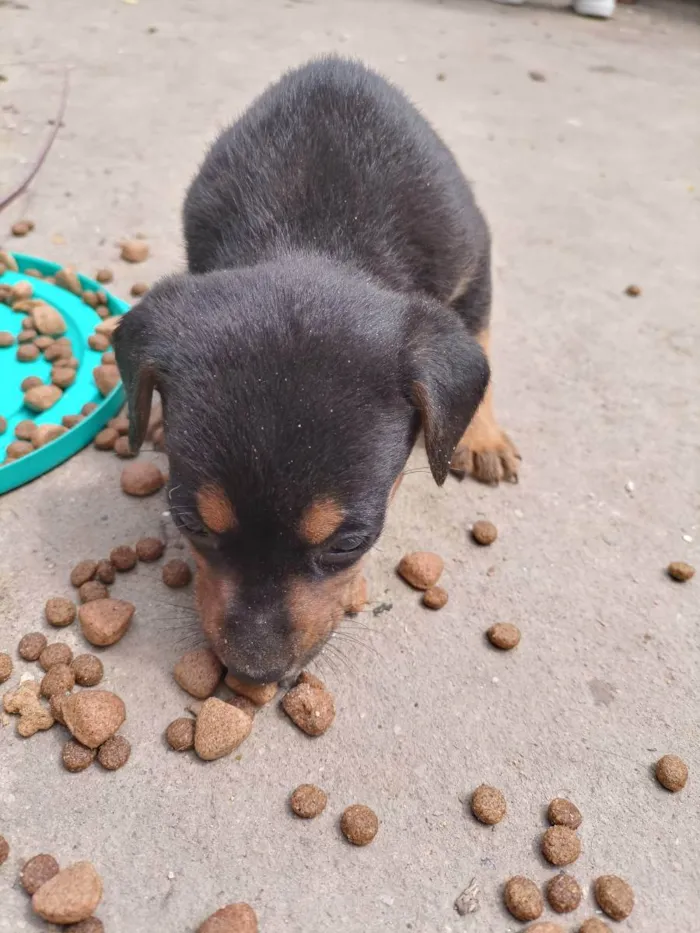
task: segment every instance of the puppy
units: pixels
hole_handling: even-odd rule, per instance
[[[381,534],[389,500],[421,428],[434,481],[442,485],[450,468],[490,482],[517,477],[517,453],[495,422],[489,397],[488,328],[491,293],[489,230],[451,153],[402,93],[359,63],[330,57],[294,70],[264,92],[214,144],[187,193],[183,215],[189,272],[161,280],[124,319],[114,337],[117,360],[128,395],[131,447],[136,451],[144,441],[154,388],[161,393],[173,519],[190,541],[198,572],[197,598],[204,631],[231,674],[248,683],[274,682],[299,669],[323,646],[360,581],[360,560]]]

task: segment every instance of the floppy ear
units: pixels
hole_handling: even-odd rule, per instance
[[[453,452],[482,400],[488,384],[490,372],[487,358],[477,341],[467,333],[466,329],[456,314],[442,307],[427,302],[418,309],[419,317],[413,317],[414,328],[409,340],[409,373],[411,401],[420,414],[430,468],[436,483],[442,486],[447,476]]]
[[[138,452],[145,438],[149,421],[153,391],[157,386],[160,390],[159,378],[163,361],[155,358],[157,315],[148,296],[124,316],[114,332],[113,345],[117,362],[126,392],[129,416],[129,447],[134,453]]]

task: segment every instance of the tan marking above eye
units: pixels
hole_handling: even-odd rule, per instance
[[[340,505],[330,496],[324,496],[316,499],[305,510],[302,516],[299,529],[302,538],[309,544],[318,545],[324,542],[338,529],[344,518],[344,512]]]
[[[196,494],[196,501],[198,510],[203,521],[210,530],[219,534],[234,530],[239,526],[234,508],[221,486],[212,482],[200,488]]]

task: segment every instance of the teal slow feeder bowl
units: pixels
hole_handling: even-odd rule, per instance
[[[32,419],[37,424],[47,423],[60,424],[63,416],[79,414],[86,403],[96,403],[98,408],[61,436],[29,454],[0,466],[0,495],[33,480],[55,468],[89,444],[110,418],[116,415],[124,403],[124,392],[121,383],[106,397],[102,397],[93,379],[93,369],[100,365],[102,353],[89,348],[87,340],[101,320],[97,313],[77,296],[54,284],[25,274],[27,269],[36,269],[46,276],[53,276],[61,266],[29,255],[14,254],[19,272],[8,271],[0,276],[0,284],[12,285],[24,279],[32,284],[34,296],[53,306],[61,313],[68,327],[65,335],[71,340],[74,355],[79,361],[75,383],[63,391],[61,399],[47,411],[37,414],[24,407],[20,384],[26,377],[36,375],[49,384],[51,364],[40,356],[33,362],[21,362],[16,359],[18,344],[0,349],[0,415],[7,420],[7,428],[0,436],[0,463],[5,460],[6,447],[15,439],[14,428],[23,419]],[[24,317],[0,301],[0,330],[18,334]],[[107,293],[110,314],[120,314],[128,311],[129,305]],[[84,289],[105,291],[104,286],[80,274],[79,279]]]

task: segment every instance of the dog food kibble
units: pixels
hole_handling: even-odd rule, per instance
[[[41,385],[29,389],[24,395],[24,405],[35,412],[42,412],[50,408],[61,399],[63,393],[61,389],[54,385]]]
[[[197,933],[258,933],[258,926],[256,914],[248,904],[242,902],[223,907],[212,915],[198,928]]]
[[[100,659],[94,655],[88,653],[79,655],[72,661],[71,666],[75,679],[76,684],[83,687],[92,687],[97,685],[102,679],[104,675],[104,670],[103,665]]]
[[[30,220],[23,220],[15,221],[11,228],[12,235],[16,237],[24,237],[34,229],[34,222]]]
[[[564,873],[559,873],[547,883],[547,899],[552,909],[558,913],[566,913],[576,910],[582,900],[582,890],[575,878]]]
[[[16,359],[20,362],[32,362],[38,358],[40,353],[39,349],[28,341],[32,340],[36,333],[32,331],[22,331],[18,336],[18,340],[21,344],[16,353]],[[25,395],[24,405],[37,411],[42,411],[54,404],[56,399],[47,404],[48,394],[44,393],[40,396],[35,395],[28,399]],[[35,401],[38,397],[39,402]],[[36,392],[39,390],[30,390]]]
[[[6,452],[6,457],[9,459],[18,459],[33,452],[34,449],[32,444],[26,441],[22,441],[16,440],[7,445]]]
[[[370,843],[375,837],[379,828],[379,821],[375,813],[367,806],[360,804],[354,804],[345,809],[341,817],[340,824],[341,830],[348,841],[357,846],[364,846]]]
[[[695,568],[691,565],[685,562],[673,562],[668,565],[667,571],[669,576],[673,579],[679,582],[685,582],[691,579],[695,573]]]
[[[81,585],[94,577],[97,570],[97,562],[92,560],[84,560],[77,564],[72,570],[70,576],[70,583],[78,589]]]
[[[79,862],[61,871],[39,888],[32,898],[32,906],[35,912],[46,921],[63,925],[81,922],[92,915],[102,899],[103,889],[102,880],[90,862]]]
[[[37,660],[47,645],[47,640],[43,633],[30,633],[24,636],[19,643],[18,648],[18,653],[23,660],[32,662]]]
[[[201,699],[207,699],[214,694],[223,676],[223,666],[212,650],[207,648],[187,652],[174,667],[174,678],[180,687],[192,696]]]
[[[52,666],[42,679],[40,687],[41,695],[49,700],[51,696],[58,694],[64,694],[71,691],[75,685],[75,677],[72,668],[66,664],[57,664]]]
[[[641,287],[635,284],[631,284],[626,287],[625,292],[628,296],[633,297],[637,297],[641,295]]]
[[[33,308],[31,314],[32,323],[34,328],[38,333],[54,337],[59,337],[65,334],[67,330],[67,325],[65,320],[61,314],[51,305],[44,303],[40,303]]]
[[[412,552],[402,558],[397,569],[400,576],[413,587],[420,590],[427,590],[436,584],[443,570],[444,562],[439,555],[429,552]]]
[[[15,339],[14,335],[10,332],[6,331],[0,331],[0,348],[5,348],[11,346],[15,343]]]
[[[166,731],[166,739],[170,747],[174,750],[180,752],[189,750],[194,748],[195,720],[185,717],[181,717],[170,723]]]
[[[4,836],[0,835],[0,866],[4,864],[8,857],[10,851],[9,844]]]
[[[6,653],[0,653],[0,684],[1,684],[8,680],[12,673],[13,669],[13,665],[11,657]]]
[[[93,377],[99,391],[103,397],[107,396],[120,382],[120,375],[117,365],[99,365],[93,369]]]
[[[16,438],[20,440],[31,441],[37,427],[35,423],[29,419],[25,419],[16,424],[14,432]],[[42,380],[38,380],[36,384],[40,385]],[[21,387],[24,392],[24,382]]]
[[[96,449],[101,450],[112,450],[119,436],[117,430],[107,427],[98,432],[93,442]]]
[[[73,659],[73,655],[72,651],[68,645],[61,643],[54,643],[46,646],[42,651],[39,657],[39,664],[47,673],[53,665],[64,664],[69,665]]]
[[[425,606],[433,610],[438,610],[443,608],[448,602],[448,592],[439,586],[434,586],[425,591],[422,601]]]
[[[476,543],[482,546],[488,546],[494,543],[498,535],[497,527],[491,522],[486,520],[478,520],[473,525],[471,529],[471,536]]]
[[[555,825],[546,830],[543,836],[541,847],[542,853],[546,860],[556,866],[563,866],[573,863],[579,856],[581,852],[581,841],[573,830],[565,826]]]
[[[138,282],[132,285],[130,292],[133,297],[140,297],[144,295],[149,289],[148,283]]]
[[[97,753],[95,749],[88,748],[76,741],[70,740],[64,744],[62,751],[62,761],[65,768],[72,773],[78,773],[87,769],[94,761]]]
[[[229,674],[226,678],[225,683],[231,690],[249,700],[256,706],[263,706],[271,701],[276,695],[278,688],[278,683],[264,684],[248,684],[243,682]]]
[[[502,650],[510,650],[516,647],[519,643],[521,639],[521,634],[519,629],[511,623],[496,623],[487,630],[487,638],[493,646]]]
[[[101,353],[107,351],[110,345],[110,339],[104,334],[91,334],[88,338],[87,342],[89,347],[94,350]]]
[[[579,930],[579,933],[611,933],[610,927],[600,919],[594,917],[587,920],[582,924]]]
[[[45,615],[48,623],[56,627],[64,627],[71,624],[75,620],[77,609],[72,601],[62,597],[52,597],[45,603]]]
[[[163,555],[165,548],[164,542],[157,538],[150,537],[140,539],[137,543],[135,548],[138,559],[143,562],[153,562],[158,560]]]
[[[98,562],[96,573],[96,578],[101,582],[105,584],[110,585],[114,583],[116,576],[116,569],[109,559],[103,559]]]
[[[42,447],[66,433],[66,428],[61,425],[47,423],[36,426],[32,438],[32,444],[35,449]]]
[[[208,698],[203,704],[196,721],[194,747],[198,756],[204,760],[214,760],[229,754],[246,739],[252,728],[252,719],[239,709],[216,698]]]
[[[125,466],[121,475],[121,488],[127,494],[132,496],[143,497],[151,495],[161,489],[164,483],[163,475],[158,467],[153,463],[143,461],[131,463]]]
[[[550,922],[537,922],[534,924],[527,927],[524,933],[564,933],[563,928],[558,924]]]
[[[150,250],[148,244],[142,240],[136,239],[123,241],[121,245],[120,255],[121,259],[130,263],[139,263],[144,261],[148,258]]]
[[[126,572],[131,570],[136,566],[137,560],[137,555],[133,548],[127,545],[123,545],[115,548],[110,552],[109,559],[117,571],[122,572]]]
[[[91,644],[100,647],[104,647],[112,645],[119,641],[125,634],[129,627],[135,611],[135,606],[128,601],[109,598],[84,603],[78,610],[78,617],[83,635]]]
[[[99,268],[95,274],[95,278],[99,283],[104,284],[108,284],[112,282],[114,278],[114,274],[112,270],[108,268]]]
[[[131,459],[137,454],[130,448],[128,436],[119,436],[114,444],[114,451],[117,456],[123,459]]]
[[[470,804],[473,815],[481,822],[488,825],[494,825],[498,823],[504,818],[507,809],[505,797],[501,791],[489,785],[480,785],[473,793]]]
[[[52,717],[53,716],[54,720],[65,726],[65,722],[63,718],[62,709],[62,704],[66,694],[54,694],[49,701],[49,706]]]
[[[67,933],[106,933],[102,921],[95,917],[90,917],[85,920],[67,927]]]
[[[552,825],[562,825],[574,830],[580,826],[582,821],[582,816],[578,808],[570,801],[564,798],[555,798],[549,803],[547,814],[547,818]]]
[[[169,587],[174,588],[180,588],[189,584],[192,576],[189,565],[183,560],[179,559],[172,559],[163,566],[162,573],[162,577],[163,583]]]
[[[25,738],[31,737],[38,731],[43,731],[53,727],[54,719],[49,710],[44,707],[39,699],[40,688],[38,683],[32,680],[24,682],[15,690],[9,692],[3,696],[3,707],[6,713],[20,716],[16,728],[17,734]]]
[[[611,919],[619,921],[627,918],[632,912],[634,905],[634,892],[630,885],[618,876],[608,875],[596,879],[594,887],[595,898],[599,906]]]
[[[25,891],[31,896],[44,884],[53,878],[60,871],[58,863],[54,857],[48,854],[40,854],[28,860],[23,866],[20,872],[20,882]]]
[[[259,707],[248,698],[240,695],[235,694],[226,700],[227,703],[234,706],[248,715],[252,720],[258,711]]]
[[[322,813],[326,806],[327,802],[327,795],[323,790],[314,785],[308,784],[303,784],[296,788],[290,798],[290,805],[293,812],[298,816],[304,819],[309,819],[314,818]]]
[[[660,784],[668,790],[675,793],[679,791],[685,787],[688,777],[688,767],[682,759],[675,755],[665,755],[656,763],[655,773],[656,777]]]
[[[326,685],[320,678],[306,670],[302,670],[296,679],[296,685],[305,683],[317,689],[326,690]]]
[[[118,770],[128,762],[131,752],[131,746],[127,739],[120,735],[114,735],[108,739],[101,745],[98,751],[97,756],[98,761],[103,768],[110,771]]]
[[[282,701],[282,705],[285,712],[300,729],[310,736],[318,736],[324,733],[333,723],[335,716],[335,707],[332,695],[326,690],[317,689],[308,684],[299,684],[287,692]]]
[[[542,914],[544,907],[543,898],[537,885],[528,878],[521,876],[515,876],[508,880],[504,889],[504,902],[510,913],[519,921],[530,921],[538,919]]]
[[[97,748],[118,731],[127,716],[123,701],[116,695],[108,691],[86,690],[66,697],[63,701],[61,711],[67,727],[75,739],[89,748]]]
[[[2,434],[6,432],[7,428],[7,420],[4,416],[0,416],[0,434]]]
[[[109,590],[103,583],[97,580],[91,580],[83,584],[78,590],[80,602],[84,604],[88,602],[109,597]]]

